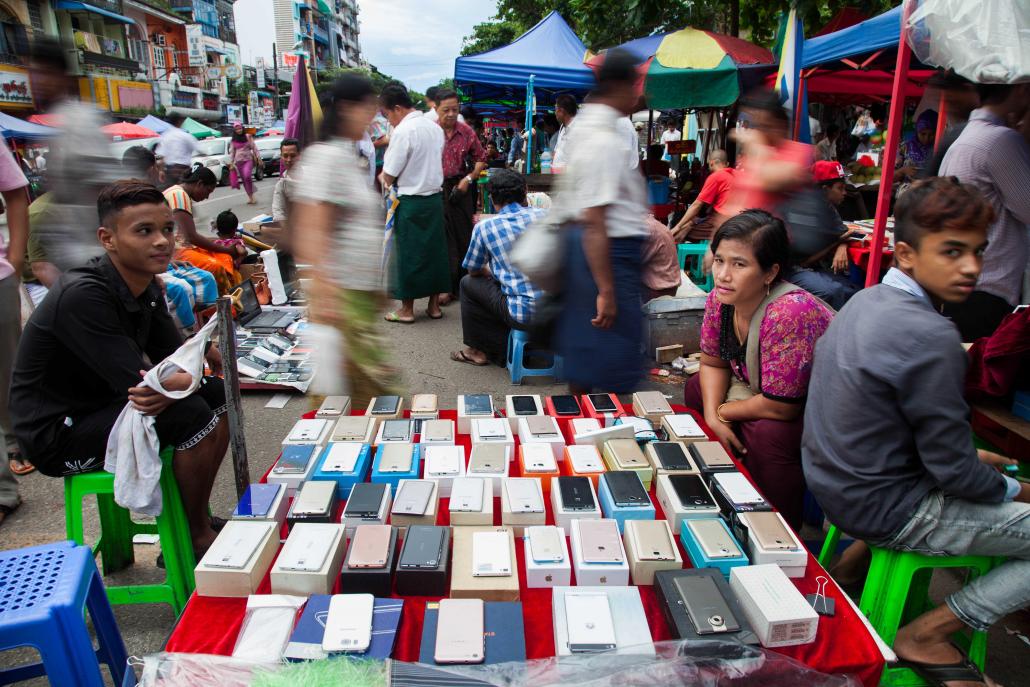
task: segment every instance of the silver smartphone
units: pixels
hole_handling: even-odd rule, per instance
[[[484,602],[480,599],[441,599],[438,608],[436,641],[434,649],[434,660],[441,664],[481,663],[485,658],[484,617]]]
[[[707,558],[712,559],[735,558],[741,557],[742,553],[732,537],[718,519],[689,519],[684,521],[687,527]]]
[[[507,495],[508,505],[511,513],[535,513],[544,512],[544,505],[542,501],[538,479],[532,478],[510,478],[505,480],[504,487]]]
[[[370,594],[338,594],[331,597],[328,612],[325,619],[325,630],[322,642],[322,649],[327,652],[364,652],[369,648],[371,640],[374,605],[374,597]]]
[[[381,473],[406,473],[411,471],[413,459],[413,445],[405,443],[390,443],[378,446],[379,456],[378,471]]]
[[[615,630],[608,595],[601,593],[565,593],[564,600],[569,650],[574,653],[602,652],[616,648]]]
[[[449,502],[451,511],[466,512],[478,512],[483,510],[483,502],[484,484],[481,478],[454,478]]]
[[[401,480],[398,491],[391,510],[392,515],[421,515],[425,514],[435,487],[432,481],[426,480]]]

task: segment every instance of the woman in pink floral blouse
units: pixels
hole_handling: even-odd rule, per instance
[[[782,221],[762,210],[748,210],[726,221],[712,238],[714,289],[708,296],[701,334],[701,371],[685,385],[685,404],[700,411],[721,442],[736,452],[762,492],[792,526],[801,527],[804,488],[800,450],[804,406],[816,342],[829,324],[833,311],[810,293],[781,280],[789,259],[789,238]],[[752,346],[751,357],[758,371],[748,370],[748,338],[751,331],[758,331],[757,348]]]

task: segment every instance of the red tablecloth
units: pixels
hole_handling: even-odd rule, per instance
[[[872,249],[868,242],[852,243],[848,245],[848,251],[851,262],[864,271],[867,269]],[[893,257],[893,250],[885,246],[883,249],[883,255],[881,263],[881,271],[885,271],[891,265]]]
[[[854,674],[868,687],[877,686],[884,663],[882,655],[865,627],[834,582],[830,580],[826,588],[826,596],[836,599],[836,616],[820,618],[817,640],[811,644],[775,649],[780,653],[800,661],[821,672]],[[244,616],[246,599],[204,597],[193,594],[166,645],[165,651],[230,655]],[[523,546],[518,541],[516,548],[525,626],[527,657],[531,659],[555,656],[550,589],[529,589],[526,584]],[[407,597],[405,602],[393,657],[399,660],[413,662],[418,660],[425,603],[441,597]],[[651,586],[639,586],[640,593],[654,641],[673,639]],[[803,594],[816,592],[818,576],[828,576],[810,554],[805,577],[793,580]],[[438,525],[449,525],[448,499],[442,498],[438,510]],[[554,523],[550,500],[545,498],[548,524]],[[257,593],[270,593],[270,583],[267,575]],[[495,499],[495,525],[500,523],[500,499]],[[665,517],[652,492],[652,499],[656,508],[656,519]],[[460,435],[459,440],[468,453],[470,440],[467,435]],[[686,566],[691,565],[677,535],[676,539]],[[456,411],[441,411],[441,418],[455,419]],[[512,475],[517,476],[517,460],[512,465]],[[335,592],[341,592],[338,581]]]

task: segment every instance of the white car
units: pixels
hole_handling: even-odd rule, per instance
[[[229,179],[229,167],[230,163],[229,148],[230,137],[218,137],[197,141],[198,150],[193,155],[193,166],[201,165],[210,169],[221,186],[227,184]]]

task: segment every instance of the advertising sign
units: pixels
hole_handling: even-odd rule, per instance
[[[33,101],[28,75],[24,72],[5,69],[0,71],[0,104],[31,106]]]
[[[207,65],[207,60],[203,44],[203,36],[201,24],[187,24],[185,28],[187,40],[189,66],[194,67],[201,67]]]
[[[255,59],[256,77],[256,84],[259,89],[263,89],[266,85],[265,76],[265,60],[262,56]]]

